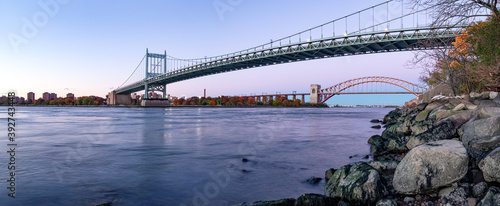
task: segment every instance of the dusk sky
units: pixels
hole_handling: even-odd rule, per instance
[[[198,58],[229,53],[255,46],[307,29],[382,2],[383,0],[370,1],[362,0],[340,1],[315,0],[311,1],[293,0],[215,0],[197,1],[175,0],[114,1],[82,0],[41,0],[23,1],[1,0],[0,10],[1,23],[0,34],[0,67],[3,78],[0,82],[0,96],[12,89],[24,97],[32,90],[38,99],[45,92],[55,92],[61,97],[70,92],[78,96],[96,95],[104,97],[108,92],[122,84],[137,66],[148,47],[150,52],[161,53],[166,50],[169,55],[181,58]],[[308,92],[311,84],[320,84],[324,88],[349,79],[367,76],[383,76],[394,77],[420,84],[418,78],[422,70],[408,69],[407,62],[413,58],[413,52],[396,52],[324,59],[255,68],[197,78],[168,85],[166,92],[174,96],[203,96],[203,89],[207,89],[207,96],[263,94],[300,92]],[[413,98],[413,95],[345,95],[332,98],[327,104],[393,104],[400,105]],[[220,5],[227,9],[221,12]]]

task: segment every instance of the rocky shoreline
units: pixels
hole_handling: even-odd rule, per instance
[[[324,194],[305,194],[297,198],[256,202],[250,205],[257,206],[293,206],[350,205],[423,205],[427,206],[438,205],[479,205],[483,206],[500,205],[500,95],[496,92],[485,92],[480,94],[474,93],[465,96],[452,98],[441,96],[435,96],[430,102],[392,111],[384,117],[382,123],[385,129],[382,134],[373,136],[368,139],[373,160],[369,162],[358,162],[337,168],[328,169],[325,173],[326,184]]]

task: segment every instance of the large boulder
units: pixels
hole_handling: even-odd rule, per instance
[[[325,196],[334,198],[336,197],[350,201],[364,204],[375,203],[385,195],[387,194],[383,178],[382,179],[378,171],[366,163],[364,162],[358,162],[352,164],[343,166],[336,171],[325,186]]]
[[[498,187],[492,186],[494,187],[490,187],[486,194],[480,201],[477,205],[480,206],[496,206],[500,205],[500,190]]]
[[[464,126],[464,132],[462,136],[462,141],[475,165],[489,152],[495,147],[498,142],[496,136],[500,136],[500,116],[493,116],[491,117],[467,122]]]
[[[406,145],[407,148],[410,149],[425,143],[430,142],[447,139],[451,139],[455,137],[456,135],[456,130],[454,125],[452,121],[450,120],[446,120],[424,132],[418,135],[410,137]]]
[[[495,181],[500,183],[500,146],[492,151],[483,159],[481,161],[479,164],[479,167],[483,173],[483,175],[486,181],[491,182]]]
[[[405,194],[414,194],[437,190],[441,187],[446,186],[458,181],[464,177],[467,172],[468,166],[468,159],[467,152],[461,142],[453,140],[442,140],[425,144],[414,148],[405,156],[396,169],[393,181],[394,188],[399,192]]]

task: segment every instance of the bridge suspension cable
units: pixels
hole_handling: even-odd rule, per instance
[[[130,76],[118,87],[116,88],[118,89],[122,87],[126,82],[127,84],[127,81],[131,79],[131,78],[141,65],[146,57],[146,55],[144,55],[144,56],[140,62]]]

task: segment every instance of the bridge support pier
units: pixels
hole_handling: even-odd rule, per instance
[[[310,95],[310,99],[309,103],[313,104],[317,104],[320,103],[320,97],[319,93],[321,89],[321,85],[316,84],[312,84],[311,86]]]
[[[302,99],[301,100],[303,105],[305,102],[305,95],[302,95]]]
[[[132,103],[132,99],[130,95],[128,94],[116,94],[116,91],[111,91],[113,92],[108,93],[107,102],[108,105],[131,105]]]

